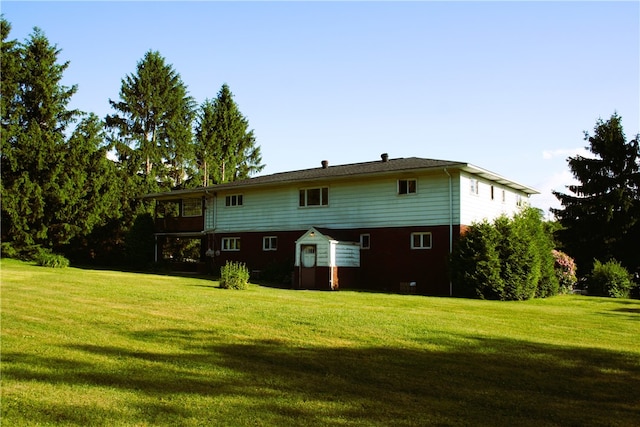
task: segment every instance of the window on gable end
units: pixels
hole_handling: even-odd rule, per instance
[[[470,184],[470,193],[474,195],[478,195],[479,193],[479,183],[477,179],[471,179],[469,180]]]

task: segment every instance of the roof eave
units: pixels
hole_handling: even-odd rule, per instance
[[[500,175],[487,170],[476,166],[471,164],[466,164],[459,168],[464,171],[478,176],[500,184],[516,190],[521,191],[529,195],[541,194],[540,192],[534,188],[514,181],[506,178]]]

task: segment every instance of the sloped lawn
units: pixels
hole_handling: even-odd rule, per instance
[[[1,322],[2,425],[166,426],[296,426],[545,425],[640,425],[640,301],[571,296],[524,302],[499,302],[344,291],[334,292],[295,291],[252,286],[244,292],[220,289],[217,282],[191,278],[76,269],[49,269],[11,260],[1,260]]]

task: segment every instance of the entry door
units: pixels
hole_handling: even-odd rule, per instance
[[[316,256],[317,250],[316,245],[301,245],[300,260],[301,267],[300,270],[300,286],[307,289],[316,287],[315,278]]]

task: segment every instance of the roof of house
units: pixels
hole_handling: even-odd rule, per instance
[[[169,199],[181,194],[197,194],[227,189],[240,188],[249,188],[259,186],[297,182],[314,181],[321,179],[337,179],[349,176],[374,176],[400,172],[436,170],[461,170],[523,192],[527,194],[539,194],[539,192],[531,187],[518,183],[486,170],[467,163],[453,161],[419,158],[415,157],[391,159],[383,155],[381,160],[369,162],[330,166],[323,161],[321,167],[294,171],[284,172],[250,178],[211,186],[192,189],[176,190],[168,192],[149,194],[143,198]]]

